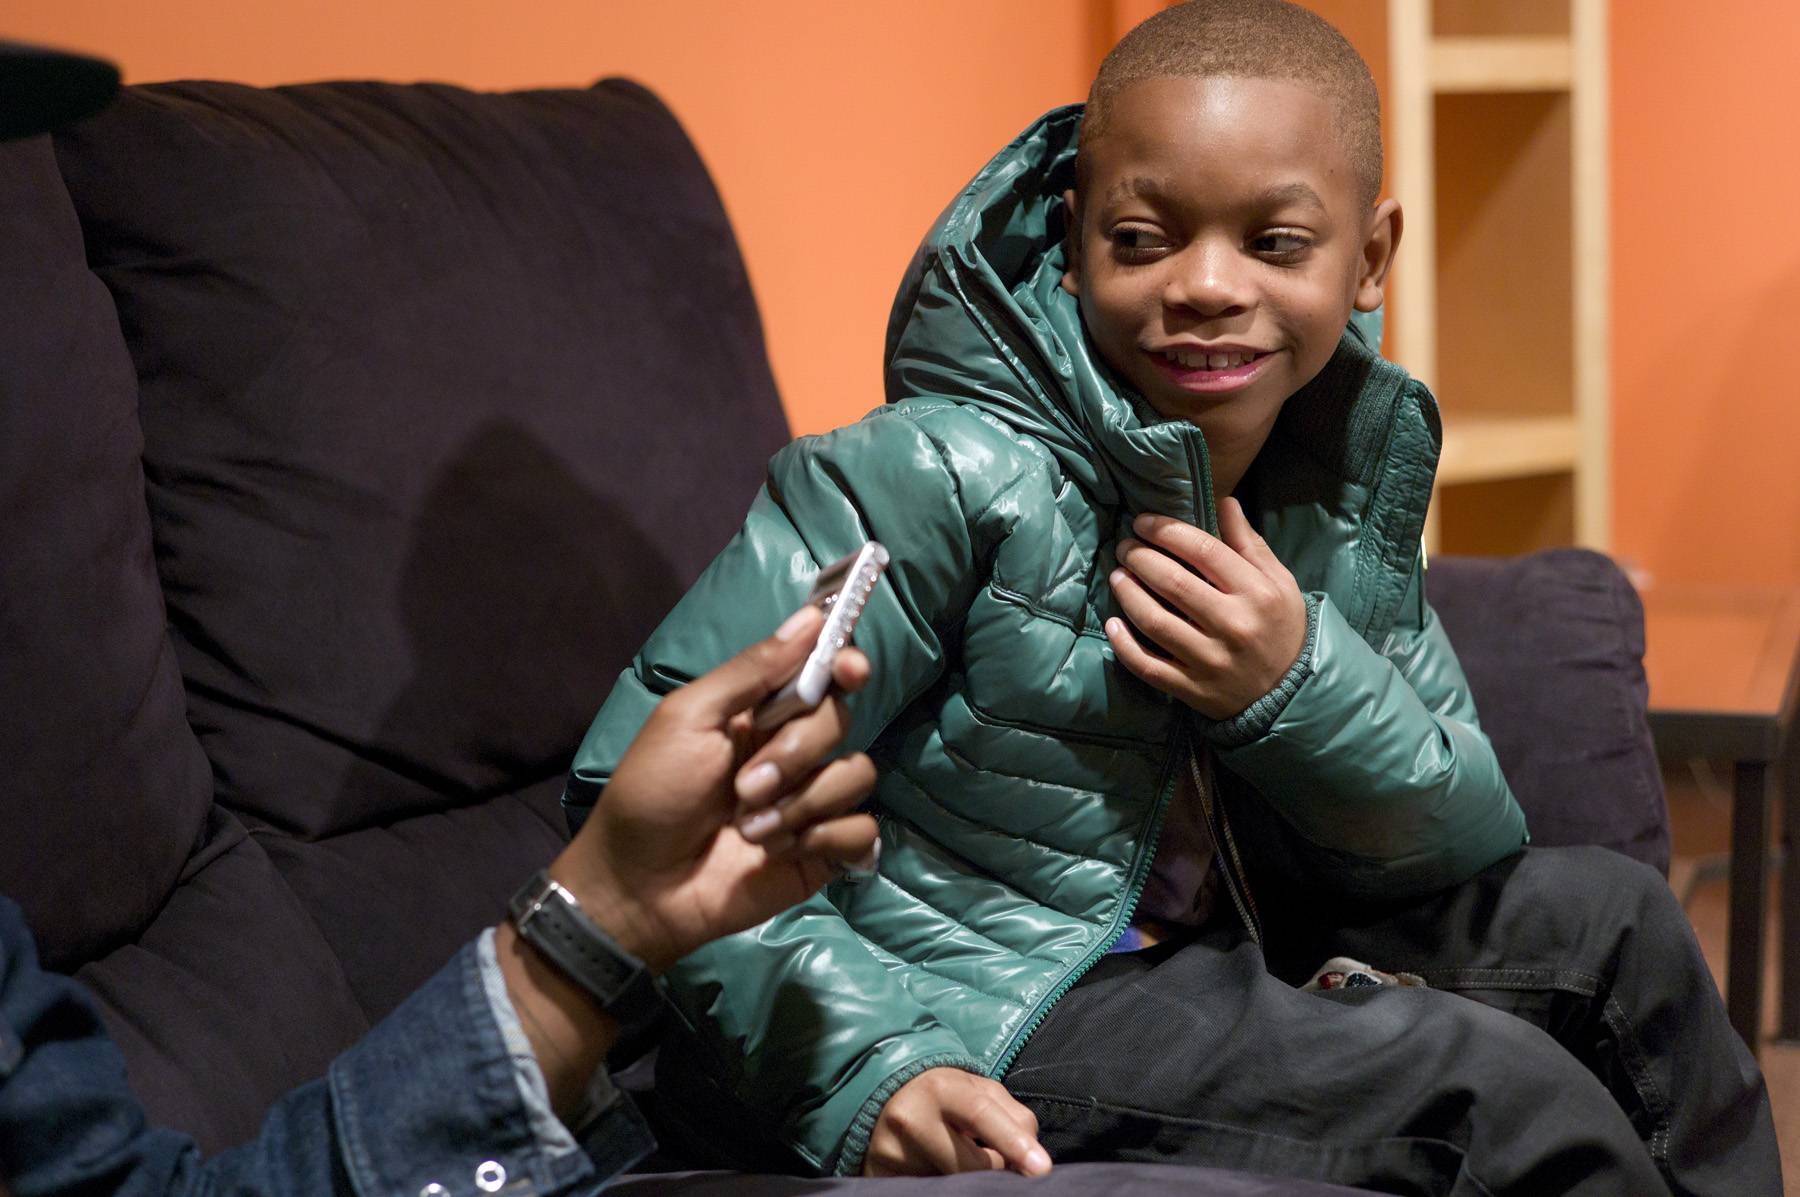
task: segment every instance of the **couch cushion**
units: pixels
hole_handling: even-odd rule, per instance
[[[322,1075],[331,1059],[361,1036],[368,1026],[328,946],[259,845],[234,818],[215,808],[206,840],[189,862],[171,899],[138,940],[81,969],[77,976],[97,995],[106,1023],[125,1056],[129,1080],[155,1123],[189,1132],[210,1152],[245,1141],[255,1133],[267,1108],[287,1090]]]
[[[438,85],[328,84],[271,89],[188,83],[128,88],[110,111],[59,136],[56,150],[86,233],[92,266],[113,292],[140,378],[149,497],[175,644],[221,801],[305,837],[349,830],[489,796],[560,774],[616,671],[741,520],[767,457],[786,437],[745,275],[721,206],[696,155],[667,111],[642,88],[612,80],[590,90],[484,95]]]
[[[210,770],[186,721],[184,694],[166,629],[145,504],[135,378],[107,289],[86,269],[80,230],[46,138],[0,145],[0,461],[0,796],[0,889],[20,903],[51,967],[70,968],[133,935],[162,904],[201,832],[210,795]]]
[[[273,830],[258,830],[258,841],[305,905],[371,1023],[385,1017],[479,930],[505,918],[507,900],[520,883],[553,858],[565,840],[560,777],[475,805],[431,813],[315,841],[302,841]]]
[[[1533,842],[1540,845],[1595,844],[1610,847],[1667,872],[1669,857],[1668,819],[1661,779],[1648,727],[1642,605],[1630,583],[1610,558],[1585,550],[1560,548],[1516,559],[1436,558],[1427,573],[1427,591],[1467,673],[1483,726],[1525,814]]]
[[[804,1178],[723,1172],[688,1172],[624,1177],[606,1191],[613,1197],[1019,1197],[1027,1193],[1032,1197],[1177,1197],[1352,1197],[1356,1190],[1319,1182],[1168,1163],[1077,1163],[1058,1164],[1048,1176],[1025,1181],[1009,1171],[969,1172],[949,1176],[904,1178]]]

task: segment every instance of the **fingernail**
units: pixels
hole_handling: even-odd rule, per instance
[[[740,801],[759,804],[766,801],[772,795],[779,784],[781,776],[778,766],[766,760],[738,776],[735,789]]]
[[[775,633],[775,638],[779,641],[788,641],[793,639],[808,622],[812,608],[808,605],[796,611],[785,620]]]
[[[873,877],[877,872],[881,856],[882,845],[880,839],[876,839],[864,856],[846,866],[845,871],[847,879],[861,881]]]
[[[766,838],[780,826],[782,815],[779,809],[772,808],[759,811],[739,820],[738,827],[741,837],[755,844]]]
[[[1109,575],[1109,583],[1115,587],[1121,584],[1126,578],[1126,572],[1122,569],[1115,569]]]
[[[1027,1168],[1034,1172],[1041,1173],[1049,1171],[1051,1167],[1051,1160],[1047,1153],[1040,1147],[1036,1147],[1027,1152],[1025,1159]]]

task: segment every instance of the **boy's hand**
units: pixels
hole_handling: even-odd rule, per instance
[[[1172,517],[1144,514],[1133,521],[1140,540],[1122,540],[1116,555],[1121,566],[1109,577],[1115,596],[1130,622],[1108,619],[1105,632],[1122,664],[1142,680],[1215,720],[1232,719],[1272,689],[1292,666],[1304,646],[1307,628],[1306,604],[1294,578],[1252,528],[1237,501],[1228,497],[1219,507],[1221,539]],[[1143,636],[1164,651],[1166,657],[1149,652],[1138,637]]]
[[[998,1082],[956,1068],[941,1067],[926,1070],[901,1087],[887,1101],[871,1135],[862,1173],[870,1177],[947,1174],[970,1171],[1011,1169],[1027,1176],[1043,1176],[1051,1170],[1051,1159],[1037,1140],[1037,1118]]]

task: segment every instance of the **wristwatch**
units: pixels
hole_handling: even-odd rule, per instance
[[[621,1037],[630,1038],[654,1025],[665,1009],[661,981],[648,971],[644,963],[621,948],[582,908],[573,894],[549,876],[547,870],[539,870],[511,897],[508,914],[519,935],[575,983],[592,995],[601,1007],[620,1024]]]

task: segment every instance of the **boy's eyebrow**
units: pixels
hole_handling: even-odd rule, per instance
[[[1277,207],[1289,204],[1308,204],[1321,209],[1325,208],[1324,202],[1315,190],[1305,182],[1296,181],[1271,187],[1261,193],[1258,197],[1260,204],[1270,207]]]
[[[1274,208],[1290,205],[1308,205],[1323,210],[1326,206],[1316,190],[1304,181],[1296,181],[1272,186],[1256,194],[1250,206],[1258,208]],[[1105,202],[1112,203],[1131,198],[1142,198],[1153,202],[1167,197],[1169,189],[1165,181],[1154,177],[1139,175],[1119,179],[1107,190]]]
[[[1166,185],[1163,181],[1153,177],[1140,175],[1118,179],[1107,192],[1106,202],[1110,203],[1125,199],[1140,197],[1154,200],[1162,197],[1165,193]]]

